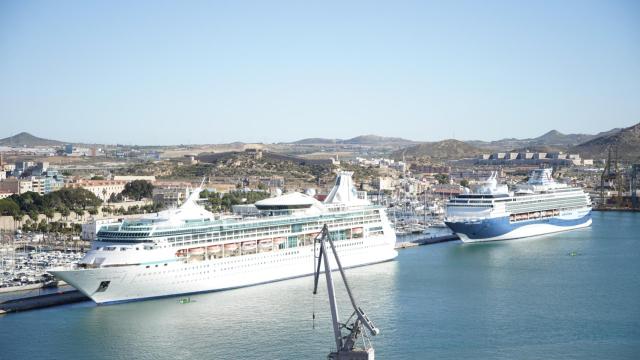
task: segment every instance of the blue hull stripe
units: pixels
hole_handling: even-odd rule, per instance
[[[469,239],[480,239],[491,238],[501,236],[521,227],[536,224],[547,224],[562,227],[570,227],[580,225],[588,222],[591,217],[591,211],[584,216],[576,219],[567,220],[554,217],[545,219],[522,221],[515,223],[510,223],[508,215],[503,217],[479,220],[478,222],[444,222],[453,232],[466,235]]]

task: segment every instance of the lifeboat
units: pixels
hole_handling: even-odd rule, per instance
[[[270,239],[266,240],[263,240],[259,242],[260,249],[261,248],[271,248],[273,244],[273,241]]]
[[[242,250],[246,251],[255,250],[256,248],[256,242],[254,241],[249,241],[251,242],[246,242],[242,244]]]
[[[278,245],[282,244],[286,242],[286,239],[283,237],[278,237],[280,238],[276,238],[272,241],[277,245]]]
[[[187,255],[187,250],[178,250],[175,255],[177,256],[175,257],[183,257]]]
[[[236,251],[238,248],[238,244],[234,243],[229,243],[231,244],[225,244],[224,247],[225,251]]]
[[[220,245],[212,245],[207,247],[207,251],[211,253],[217,253],[221,251],[222,250]]]
[[[193,248],[189,249],[189,254],[192,255],[202,255],[206,252],[205,251],[204,247],[199,247],[197,248]]]
[[[357,234],[362,235],[363,233],[363,228],[359,227],[361,228],[353,228],[352,230],[352,234]]]

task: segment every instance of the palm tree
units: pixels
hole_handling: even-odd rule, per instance
[[[12,216],[12,217],[14,221],[14,230],[17,231],[19,225],[22,219],[23,215],[20,211],[13,213]]]

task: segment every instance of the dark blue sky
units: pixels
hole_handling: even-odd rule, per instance
[[[39,136],[70,141],[153,144],[290,141],[306,137],[350,137],[368,133],[422,140],[438,140],[447,138],[491,140],[506,137],[535,137],[553,128],[563,132],[593,133],[640,122],[640,2],[636,1],[327,1],[311,3],[302,1],[6,1],[0,3],[0,138],[25,130]]]

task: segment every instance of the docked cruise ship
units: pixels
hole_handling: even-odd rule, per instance
[[[591,226],[591,201],[589,195],[581,188],[555,182],[550,169],[538,169],[532,171],[526,184],[520,184],[511,193],[506,185],[498,185],[495,173],[473,192],[467,192],[449,200],[446,206],[445,224],[465,242],[476,242],[511,239],[539,235]]]
[[[196,189],[181,207],[134,219],[107,225],[99,230],[90,250],[76,266],[53,269],[49,272],[70,284],[99,304],[129,301],[175,295],[231,289],[303,276],[312,274],[318,247],[314,245],[314,239],[326,223],[329,228],[343,267],[352,267],[388,261],[396,257],[394,232],[383,208],[371,204],[364,193],[355,190],[350,172],[340,172],[335,185],[323,203],[306,194],[295,192],[259,201],[255,205],[260,215],[245,218],[215,215],[197,204],[200,189]]]

